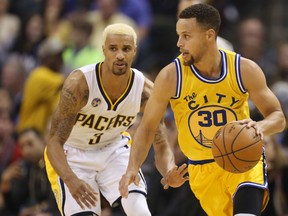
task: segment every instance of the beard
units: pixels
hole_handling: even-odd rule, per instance
[[[193,57],[192,58],[192,55],[188,61],[184,61],[184,65],[186,66],[190,66],[190,65],[194,64],[195,61]]]
[[[120,68],[116,65],[115,64],[112,70],[112,73],[117,76],[119,76],[123,75],[127,73],[127,64],[125,64],[125,66]]]

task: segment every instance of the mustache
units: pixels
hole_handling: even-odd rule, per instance
[[[119,60],[114,62],[115,65],[119,64],[123,64],[127,65],[127,62],[125,61]]]

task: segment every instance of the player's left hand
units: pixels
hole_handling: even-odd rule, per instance
[[[257,135],[260,136],[260,137],[263,141],[264,136],[262,131],[257,122],[252,120],[253,119],[248,118],[246,119],[241,120],[237,121],[241,124],[245,124],[247,127],[248,128],[253,127],[255,130]]]
[[[175,166],[170,170],[168,172],[161,180],[161,184],[162,184],[164,189],[168,189],[170,187],[168,186],[175,188],[182,186],[185,182],[189,180],[189,176],[185,175],[188,173],[188,167],[185,163],[180,166],[181,167]]]
[[[138,186],[140,181],[140,178],[137,171],[135,171],[127,170],[125,174],[122,177],[119,183],[119,191],[120,193],[123,198],[127,198],[128,196],[128,186],[132,183],[133,183]]]

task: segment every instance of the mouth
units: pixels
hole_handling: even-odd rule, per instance
[[[121,69],[126,67],[127,64],[124,62],[117,62],[114,64],[117,68],[121,68]]]
[[[188,57],[187,56],[189,55],[189,52],[182,52],[182,56],[184,59]]]

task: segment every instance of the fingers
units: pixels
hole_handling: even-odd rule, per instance
[[[183,163],[185,164],[183,164],[178,168],[178,172],[180,172],[181,176],[183,176],[187,174],[188,172],[188,168],[187,164]]]
[[[120,194],[123,198],[127,198],[128,196],[128,185],[129,185],[131,181],[131,177],[126,174],[124,175],[123,175],[119,183],[119,190]]]
[[[80,186],[77,191],[72,194],[73,197],[81,208],[84,209],[85,207],[85,206],[90,209],[91,209],[93,205],[95,208],[96,204],[97,198],[98,193],[94,191],[92,187],[90,185],[86,184]]]
[[[163,177],[160,181],[163,186],[163,189],[167,190],[169,187],[168,181]]]
[[[238,122],[242,124],[246,124],[246,127],[249,128],[253,127],[254,128],[257,135],[260,136],[260,137],[263,141],[264,136],[262,131],[261,128],[260,129],[256,121],[251,120],[253,119],[247,118],[249,119],[245,119],[238,121]]]
[[[123,198],[127,198],[129,193],[128,188],[128,187],[132,182],[136,185],[138,186],[140,182],[141,179],[140,178],[138,174],[136,175],[129,174],[125,173],[127,174],[123,175],[119,183],[119,190],[120,194]]]

